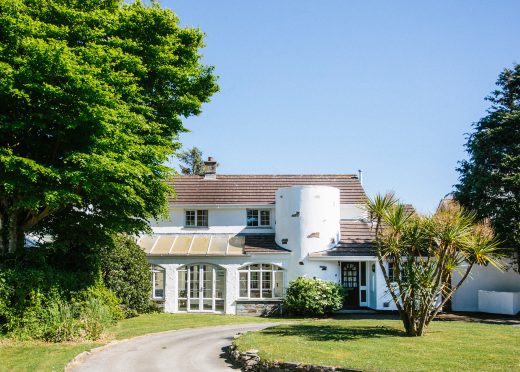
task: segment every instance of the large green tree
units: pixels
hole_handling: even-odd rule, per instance
[[[200,50],[203,46],[203,33],[197,29],[179,26],[177,17],[172,10],[162,8],[155,2],[148,6],[138,1],[130,3],[120,0],[0,0],[0,256],[20,251],[27,231],[56,226],[63,235],[80,225],[113,231],[137,232],[147,229],[147,219],[161,215],[166,209],[165,195],[171,191],[163,181],[172,171],[163,165],[179,146],[177,135],[184,130],[182,118],[199,114],[201,106],[218,90],[212,68],[201,64]]]
[[[474,124],[475,131],[469,135],[466,147],[470,159],[461,162],[458,170],[460,174],[460,182],[456,187],[455,197],[465,207],[476,212],[479,218],[489,218],[505,249],[514,259],[517,269],[520,258],[520,65],[516,64],[512,69],[505,69],[500,75],[497,82],[497,88],[487,99],[491,104],[487,115]]]

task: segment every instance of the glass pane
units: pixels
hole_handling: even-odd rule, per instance
[[[263,264],[261,266],[263,271],[264,270],[272,270],[272,266],[274,265],[268,264]]]
[[[269,226],[270,224],[270,211],[261,211],[260,214],[260,225],[263,226]]]
[[[197,226],[206,227],[208,226],[208,211],[206,210],[198,210],[197,213]]]
[[[272,272],[268,271],[270,272],[262,272],[262,288],[264,289],[268,289],[272,287],[272,281],[271,283],[272,276]]]
[[[212,298],[213,294],[213,269],[212,267],[207,265],[203,265],[203,298]]]
[[[251,264],[250,266],[249,264],[249,269],[252,270],[259,270],[260,268],[260,264]]]
[[[214,296],[216,297],[214,298],[224,298],[225,290],[225,271],[223,270],[216,270],[215,292]]]
[[[260,298],[260,289],[252,289],[251,288],[250,293],[251,298]]]
[[[189,301],[189,306],[190,304],[189,310],[194,311],[198,311],[199,309],[199,299],[192,299],[190,300]]]
[[[360,293],[360,298],[361,296],[360,302],[366,302],[367,298],[367,291],[365,290],[361,290]]]
[[[204,301],[203,299],[203,310],[209,311],[213,310],[213,300],[209,299],[205,299]]]
[[[189,266],[190,278],[190,298],[198,298],[199,296],[199,265]]]
[[[247,279],[248,273],[246,272],[240,272],[239,275],[239,297],[245,298],[248,296],[247,283]]]
[[[275,279],[274,296],[277,297],[282,297],[283,295],[283,272],[279,271],[280,272],[275,272]]]
[[[154,292],[154,297],[159,298],[160,298],[164,297],[164,270],[160,270],[155,272],[154,271],[155,278],[154,285],[155,283]]]
[[[178,297],[181,298],[186,298],[187,296],[187,270],[180,270],[182,271],[178,271]]]
[[[259,277],[260,277],[259,272],[250,272],[250,288],[253,289],[260,289]]]
[[[366,262],[361,262],[360,265],[361,265],[360,280],[361,286],[366,286]]]
[[[222,312],[224,312],[224,300],[216,300],[215,303],[215,311]]]
[[[185,225],[188,226],[195,226],[195,216],[196,212],[194,211],[186,211],[185,214]]]
[[[187,300],[185,299],[180,299],[178,302],[178,310],[181,311],[187,311]]]
[[[258,210],[247,210],[247,226],[258,226],[259,221],[258,220]]]

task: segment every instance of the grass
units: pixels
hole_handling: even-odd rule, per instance
[[[432,322],[427,335],[414,338],[405,336],[400,321],[396,320],[324,320],[277,326],[258,332],[247,333],[234,341],[241,351],[256,349],[263,360],[295,362],[333,366],[370,371],[520,371],[520,327],[459,322]]]
[[[79,353],[104,344],[116,339],[124,339],[146,334],[178,329],[233,324],[241,324],[273,321],[273,319],[221,315],[199,314],[175,314],[158,313],[144,315],[134,318],[122,320],[108,330],[101,340],[97,342],[67,343],[48,343],[36,341],[18,341],[4,338],[0,338],[0,371],[63,371],[64,366]]]

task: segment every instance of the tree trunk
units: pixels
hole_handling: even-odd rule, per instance
[[[21,226],[20,217],[18,211],[14,211],[9,213],[8,214],[7,224],[4,220],[4,226],[6,230],[6,242],[4,243],[7,248],[7,254],[13,255],[22,251],[24,247],[25,239],[24,230],[22,224]]]

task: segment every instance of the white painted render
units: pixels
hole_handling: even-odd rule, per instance
[[[501,292],[520,292],[520,275],[512,269],[501,271],[493,266],[489,265],[487,266],[475,266],[466,280],[454,295],[452,302],[452,309],[455,311],[479,311],[479,301],[478,290]],[[456,285],[460,281],[461,273],[454,272],[452,278],[452,285]],[[508,262],[504,262],[504,266],[508,267]]]
[[[515,315],[520,312],[520,292],[506,292],[490,291],[478,290],[478,308],[480,312],[492,313],[510,315]]]

